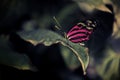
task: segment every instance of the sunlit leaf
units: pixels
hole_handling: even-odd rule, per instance
[[[108,49],[107,47],[106,53],[107,55],[104,59],[103,57],[102,64],[97,65],[97,70],[100,75],[101,75],[104,80],[116,80],[120,79],[119,74],[120,76],[119,71],[120,73],[119,69],[120,71],[120,65],[119,67],[120,63],[120,55],[115,52],[109,47]]]
[[[28,32],[22,31],[17,33],[22,37],[20,38],[24,38],[23,39],[30,42],[35,45],[40,44],[45,44],[43,45],[48,46],[59,43],[67,47],[71,50],[72,50],[74,54],[77,58],[81,64],[84,72],[85,74],[86,70],[87,66],[88,66],[89,58],[86,48],[81,46],[78,44],[73,43],[69,41],[69,40],[54,32],[49,30],[33,30],[35,31]]]
[[[75,0],[78,5],[79,5],[80,9],[89,13],[90,12],[92,12],[96,9],[107,12],[111,13],[111,10],[106,7],[105,4],[111,4],[113,3],[109,0],[96,0],[98,1],[94,0]]]

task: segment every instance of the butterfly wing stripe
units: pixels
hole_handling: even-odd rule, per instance
[[[88,32],[89,35],[92,34],[93,30],[91,30],[89,31]]]
[[[89,35],[85,32],[79,32],[69,35],[66,36],[69,37],[73,36],[77,34],[82,34]]]
[[[74,31],[68,33],[67,36],[69,36],[79,33],[87,33],[87,31],[90,35],[91,33],[92,32],[85,29],[83,29]]]
[[[71,40],[71,42],[78,43],[80,43],[84,41],[82,39],[78,39],[76,40]]]
[[[69,41],[76,43],[80,43],[88,40],[90,39],[87,37],[85,38],[78,39],[72,40]]]
[[[87,36],[86,34],[75,34],[77,35],[69,36],[68,35],[68,39],[70,39],[74,38]]]
[[[72,31],[74,31],[82,28],[83,27],[75,26],[68,32],[68,33]]]
[[[87,40],[85,39],[89,37],[85,36],[83,37],[80,38],[80,37],[70,39],[70,41],[75,40]]]

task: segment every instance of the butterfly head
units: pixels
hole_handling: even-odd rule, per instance
[[[90,30],[94,29],[96,26],[96,21],[88,20],[84,23],[86,24],[86,28]]]

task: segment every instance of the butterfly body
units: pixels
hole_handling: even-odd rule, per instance
[[[96,26],[95,23],[91,22],[93,21],[88,20],[88,21],[85,22],[87,23],[79,23],[70,29],[67,34],[67,37],[71,42],[76,43],[82,43],[86,41],[88,41],[90,36],[93,32],[94,27]]]

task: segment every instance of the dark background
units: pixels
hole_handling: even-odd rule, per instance
[[[94,74],[91,76],[92,73],[88,71],[88,75],[83,75],[83,72],[81,66],[78,67],[73,70],[69,69],[61,53],[60,45],[58,44],[57,44],[47,47],[41,44],[39,44],[35,46],[32,44],[20,38],[20,36],[16,34],[16,32],[24,30],[43,29],[49,29],[57,32],[55,28],[54,27],[55,23],[53,19],[53,16],[57,16],[56,17],[59,21],[62,27],[63,31],[67,32],[67,31],[77,23],[89,19],[95,20],[97,22],[97,26],[94,33],[91,35],[90,39],[86,44],[86,45],[89,49],[89,53],[91,57],[92,58],[97,62],[93,63],[91,63],[96,65],[100,64],[105,56],[104,50],[105,50],[108,45],[108,39],[110,39],[113,32],[113,24],[115,21],[114,6],[110,4],[101,4],[106,6],[112,13],[101,11],[103,10],[98,10],[97,8],[91,13],[89,13],[80,9],[76,2],[74,2],[71,0],[0,0],[0,53],[0,80],[9,80],[7,79],[16,80],[44,80],[48,79],[53,80],[101,80],[105,78],[99,74],[99,71]],[[21,64],[22,62],[22,65],[30,65],[30,68],[24,69],[14,67],[14,65],[18,65]],[[114,80],[116,79],[120,80],[119,76],[116,77],[112,79]],[[111,65],[111,61],[106,65],[110,66]],[[115,75],[119,75],[119,73],[120,72],[117,72],[118,74],[112,74]],[[116,5],[115,1],[113,0],[114,5]],[[87,1],[87,0],[83,2],[89,3]],[[17,60],[21,60],[18,63]],[[29,22],[30,26],[27,25]],[[90,66],[89,70],[90,69],[91,69],[91,64]],[[92,67],[97,67],[95,66],[92,65]],[[9,58],[9,55],[13,55],[11,56]],[[107,67],[108,69],[109,71],[109,67]]]

